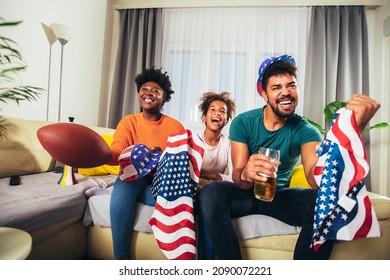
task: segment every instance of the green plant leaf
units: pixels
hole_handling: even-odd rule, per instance
[[[3,78],[3,76],[7,76],[10,73],[18,73],[18,72],[26,70],[27,66],[23,65],[25,66],[18,66],[9,68],[1,69],[0,70],[0,78]]]
[[[5,21],[3,17],[0,17],[0,26],[14,26],[19,24],[23,22],[24,21]]]
[[[318,129],[321,134],[326,134],[326,129],[322,127],[317,123],[305,117],[302,117],[306,120],[312,125],[316,128]]]
[[[0,36],[0,103],[7,104],[9,100],[17,103],[18,105],[20,101],[32,101],[37,99],[39,95],[45,92],[42,88],[25,85],[19,85],[18,75],[21,71],[25,71],[28,65],[23,61],[21,53],[18,49],[18,44],[13,40],[3,36]],[[6,21],[0,16],[0,27],[15,26],[23,22],[21,21]],[[0,136],[4,135],[6,130],[5,120],[0,115]]]
[[[384,122],[380,122],[382,123],[379,123],[375,125],[369,127],[365,127],[362,132],[362,134],[372,129],[381,128],[385,128],[390,126],[390,123]]]
[[[334,114],[341,108],[346,106],[347,102],[343,101],[333,101],[325,106],[324,111],[325,118],[328,124],[332,122]],[[367,127],[363,129],[362,134],[372,129],[381,128],[385,128],[390,126],[390,123],[384,122],[376,124],[370,127]],[[327,130],[322,127],[318,124],[311,120],[305,117],[304,117],[309,123],[319,130],[320,133],[325,134],[326,134]]]
[[[334,101],[330,103],[324,108],[324,110],[325,118],[327,123],[331,123],[333,119],[334,114],[341,108],[346,106],[347,103],[343,101]]]
[[[36,87],[30,86],[20,86],[18,87],[8,88],[0,90],[0,102],[7,103],[8,100],[16,102],[18,105],[20,101],[26,100],[29,101],[36,100],[38,96],[44,92],[44,89]]]
[[[7,123],[4,117],[2,116],[0,116],[0,137],[4,136],[6,133],[7,127]]]

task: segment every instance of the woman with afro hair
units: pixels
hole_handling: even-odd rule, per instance
[[[110,164],[114,165],[118,165],[118,158],[125,149],[136,144],[141,144],[164,152],[169,135],[184,130],[183,126],[179,121],[161,113],[162,106],[170,100],[173,93],[168,75],[159,69],[152,68],[145,70],[136,76],[135,81],[138,94],[138,101],[142,110],[140,113],[130,114],[124,117],[117,126],[111,146],[112,158]],[[129,257],[132,230],[137,208],[136,207],[138,202],[154,207],[156,202],[152,194],[151,188],[153,177],[153,172],[147,175],[134,181],[122,180],[119,175],[114,184],[111,195],[110,206],[110,216],[114,255],[115,259],[128,259]]]

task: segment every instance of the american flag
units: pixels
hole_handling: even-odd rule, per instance
[[[143,177],[152,171],[158,163],[161,155],[161,151],[149,148],[145,145],[141,144],[136,144],[130,146],[123,150],[118,158],[119,166],[120,164],[119,178],[123,181],[134,181],[139,179]]]
[[[320,147],[317,152],[319,159],[314,171],[315,178],[319,188],[318,192],[314,217],[314,224],[312,240],[312,245],[314,250],[318,250],[325,241],[330,239],[347,241],[360,238],[375,237],[381,237],[380,227],[368,196],[364,182],[362,181],[367,174],[369,169],[365,147],[357,127],[354,112],[342,107],[334,116],[331,127]]]
[[[177,134],[168,137],[167,146],[161,157],[153,180],[152,189],[153,194],[157,197],[155,209],[149,223],[153,231],[158,244],[163,253],[170,259],[178,260],[185,259],[196,260],[196,238],[194,216],[194,203],[196,196],[204,150],[203,142],[195,133],[190,130],[185,130]]]

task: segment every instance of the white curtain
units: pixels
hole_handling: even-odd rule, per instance
[[[257,94],[256,87],[259,66],[264,59],[270,56],[278,56],[284,54],[288,54],[295,57],[298,69],[298,81],[301,93],[297,113],[302,114],[304,98],[304,86],[306,49],[311,7],[275,8],[262,7],[236,8],[201,8],[163,9],[163,41],[162,64],[170,76],[175,92],[170,102],[165,105],[164,113],[181,120],[186,128],[201,130],[203,126],[197,108],[201,94],[208,91],[229,91],[237,103],[237,114],[264,105],[263,99]]]

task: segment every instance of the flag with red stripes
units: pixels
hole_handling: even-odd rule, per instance
[[[195,133],[190,130],[185,130],[177,134],[171,135],[168,139],[167,146],[160,159],[152,185],[152,191],[156,199],[156,204],[155,209],[149,223],[160,248],[167,258],[175,260],[187,259],[192,260],[196,259],[196,237],[194,215],[194,202],[196,198],[197,190],[204,151],[203,141]]]
[[[319,188],[318,192],[314,217],[314,224],[312,240],[312,245],[314,250],[318,250],[325,241],[330,239],[347,241],[361,238],[374,237],[381,237],[381,232],[377,218],[370,201],[363,179],[368,173],[369,169],[365,147],[358,129],[353,111],[341,107],[334,117],[330,129],[321,145],[317,151],[317,155],[319,159],[314,171],[315,178]]]

